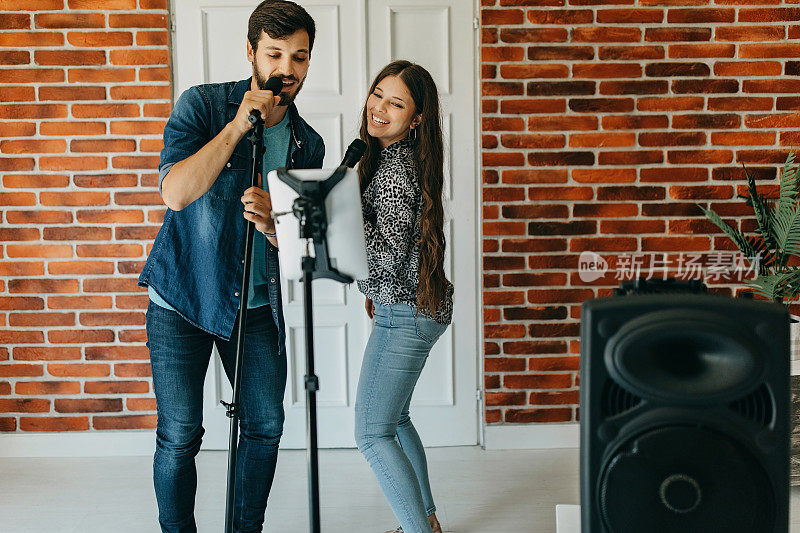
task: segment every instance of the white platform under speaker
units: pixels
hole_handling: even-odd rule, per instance
[[[580,533],[581,529],[580,505],[570,505],[560,504],[556,506],[556,533]]]

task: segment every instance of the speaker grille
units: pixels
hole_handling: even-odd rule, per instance
[[[642,401],[640,398],[619,386],[614,380],[607,380],[605,384],[602,404],[604,409],[604,413],[606,417],[612,417],[630,410],[639,405]]]
[[[767,426],[772,423],[774,412],[774,408],[771,396],[766,386],[762,384],[759,388],[750,394],[742,398],[731,403],[730,408],[739,415],[756,423],[762,426]]]
[[[775,527],[778,516],[776,494],[764,467],[740,440],[725,434],[694,426],[672,425],[647,431],[614,448],[599,478],[599,511],[606,527],[591,530],[618,533],[689,533],[712,532],[761,533],[789,530]]]

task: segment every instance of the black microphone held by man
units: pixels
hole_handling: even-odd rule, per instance
[[[283,82],[281,76],[272,76],[266,82],[262,90],[272,91],[275,96],[279,96],[283,87]],[[248,119],[251,124],[255,125],[260,122],[263,125],[263,119],[259,110],[254,109],[249,113]]]

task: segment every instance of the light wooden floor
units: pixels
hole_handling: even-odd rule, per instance
[[[151,457],[124,457],[120,458],[0,459],[0,530],[4,533],[157,533],[156,509],[151,480]],[[446,531],[462,533],[555,533],[555,504],[578,504],[578,450],[484,451],[477,447],[431,448],[428,452],[433,489],[439,510],[437,514]],[[366,463],[356,450],[324,450],[320,453],[322,517],[322,531],[326,533],[381,533],[397,525]],[[308,531],[305,451],[282,451],[267,513],[266,533],[303,533]],[[198,458],[197,520],[200,533],[219,533],[223,531],[226,458],[225,452],[202,452]],[[793,524],[791,531],[800,533],[800,490],[792,493]]]

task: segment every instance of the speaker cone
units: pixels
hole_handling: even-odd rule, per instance
[[[652,430],[632,439],[616,449],[606,464],[600,479],[599,508],[606,526],[610,532],[688,533],[729,532],[753,533],[771,531],[774,526],[775,497],[764,469],[751,453],[738,442],[718,432],[697,427],[672,426]]]
[[[680,315],[655,312],[638,318],[622,327],[607,345],[606,364],[610,374],[624,386],[638,395],[679,404],[727,400],[732,401],[751,391],[763,377],[764,365],[759,356],[758,344],[740,333],[735,326],[708,319],[700,313]]]

